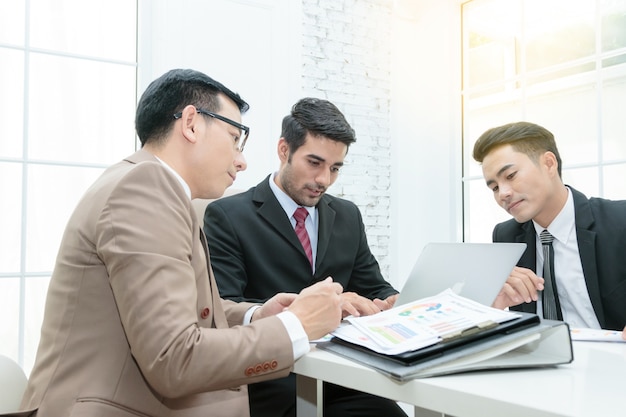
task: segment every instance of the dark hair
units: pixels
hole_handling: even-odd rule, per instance
[[[299,147],[303,145],[307,134],[309,133],[315,136],[325,136],[332,140],[344,143],[348,146],[356,141],[355,132],[346,120],[344,116],[336,106],[327,100],[315,98],[303,98],[294,105],[291,110],[291,114],[284,117],[282,124],[282,131],[281,136],[284,137],[289,146],[290,152],[294,153]]]
[[[482,163],[485,157],[496,148],[505,145],[511,145],[514,150],[525,154],[532,160],[537,162],[540,156],[547,151],[551,152],[556,156],[559,177],[561,177],[561,159],[552,133],[543,127],[529,122],[521,121],[507,124],[489,129],[480,136],[476,142],[473,149],[473,157],[477,162]]]
[[[140,98],[137,108],[135,122],[136,131],[143,147],[146,143],[160,141],[166,136],[175,120],[173,115],[181,110],[189,104],[214,112],[220,111],[220,105],[217,96],[220,92],[224,94],[235,102],[241,113],[245,113],[250,106],[237,94],[205,74],[191,69],[173,69],[151,82]]]

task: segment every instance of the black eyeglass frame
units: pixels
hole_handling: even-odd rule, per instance
[[[239,139],[239,145],[236,149],[240,152],[243,152],[246,143],[249,135],[250,128],[244,125],[234,121],[221,115],[215,113],[201,108],[196,108],[196,112],[205,115],[209,116],[222,121],[231,125],[239,129],[245,133]],[[182,112],[179,112],[173,115],[173,119],[178,119],[182,117]]]

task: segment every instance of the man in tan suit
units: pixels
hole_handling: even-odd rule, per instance
[[[190,70],[172,70],[150,84],[138,104],[135,124],[143,149],[105,171],[82,198],[67,224],[49,288],[39,349],[22,403],[23,414],[43,417],[78,416],[248,416],[247,384],[288,375],[295,360],[309,350],[308,340],[318,338],[335,328],[341,319],[340,285],[328,279],[302,291],[299,295],[280,293],[261,306],[220,300],[209,261],[205,238],[190,201],[195,198],[218,198],[247,164],[242,153],[249,129],[239,123],[248,105],[236,94],[204,74]]]

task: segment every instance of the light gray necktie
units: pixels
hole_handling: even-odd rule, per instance
[[[543,267],[544,289],[542,293],[543,315],[544,319],[557,320],[562,320],[562,315],[559,302],[554,272],[554,253],[552,244],[554,237],[546,229],[541,232],[540,237],[542,245],[544,262],[543,263]]]

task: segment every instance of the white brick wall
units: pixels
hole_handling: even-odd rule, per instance
[[[391,12],[392,0],[303,0],[303,61],[302,82],[304,95],[324,98],[333,102],[344,114],[356,132],[357,142],[351,146],[346,159],[346,164],[337,181],[330,189],[331,194],[351,200],[361,208],[370,247],[380,264],[383,275],[388,279],[389,267],[388,249],[390,237],[390,128],[389,124]]]

